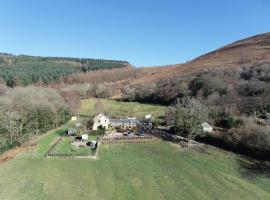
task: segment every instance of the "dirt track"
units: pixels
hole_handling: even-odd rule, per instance
[[[20,146],[14,148],[6,152],[2,155],[0,155],[0,164],[2,164],[12,159],[17,155],[22,152],[26,151],[35,147],[36,145],[36,143],[30,142],[26,142],[26,143]]]

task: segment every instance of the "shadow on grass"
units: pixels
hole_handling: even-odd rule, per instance
[[[238,169],[240,174],[245,177],[250,178],[254,178],[259,175],[262,176],[269,178],[270,178],[270,163],[269,161],[255,160],[248,158],[244,158],[246,159],[238,159],[239,169]]]
[[[118,98],[116,99],[109,99],[116,102],[131,103],[135,103],[143,105],[147,105],[160,106],[167,106],[170,104],[160,102],[148,101],[142,101],[136,100],[138,101],[134,100],[136,101],[129,101],[124,99]]]
[[[239,145],[234,145],[221,139],[214,138],[209,136],[210,137],[200,137],[196,138],[196,141],[213,146],[214,146],[227,151],[231,151],[233,152],[249,158],[251,159],[255,159],[263,161],[270,161],[270,152],[268,151],[259,151],[255,149],[250,148],[241,146]]]
[[[63,128],[58,130],[57,131],[56,129],[55,134],[59,136],[63,136],[64,135],[66,130],[67,130],[67,128]]]

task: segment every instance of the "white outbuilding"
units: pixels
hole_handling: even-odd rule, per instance
[[[151,114],[147,114],[146,116],[145,114],[145,119],[151,119],[152,117],[152,115]]]
[[[202,124],[201,125],[204,133],[211,133],[213,130],[213,128],[209,123],[205,122]]]
[[[76,116],[72,116],[71,121],[76,121],[77,119],[77,117]]]

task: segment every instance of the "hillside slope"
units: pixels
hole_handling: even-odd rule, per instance
[[[158,80],[162,78],[172,78],[181,75],[192,74],[197,73],[201,71],[205,71],[214,69],[219,68],[229,68],[248,67],[261,64],[262,63],[270,63],[270,32],[262,34],[247,38],[233,43],[225,46],[209,53],[205,54],[194,59],[187,63],[157,67],[153,67],[143,68],[142,74],[134,83],[149,83]]]

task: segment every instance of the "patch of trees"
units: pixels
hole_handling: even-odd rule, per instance
[[[0,55],[0,76],[5,82],[7,86],[12,87],[23,85],[24,86],[35,83],[40,83],[44,84],[55,83],[61,81],[66,81],[70,75],[79,73],[83,74],[89,71],[93,71],[103,69],[123,68],[129,65],[127,62],[121,61],[102,60],[94,59],[84,59],[68,58],[46,57],[20,56],[4,55]]]
[[[173,79],[161,80],[156,83],[149,84],[143,85],[128,85],[122,88],[122,97],[124,101],[134,101],[145,102],[161,104],[166,104],[168,105],[172,103],[176,98],[180,97],[189,96],[190,91],[188,91],[188,85],[180,78],[178,79]]]
[[[105,83],[110,83],[125,80],[130,80],[135,79],[140,75],[141,69],[137,69],[132,67],[126,67],[126,68],[105,70],[91,71],[85,73],[73,74],[67,77],[64,81],[64,82],[69,84],[80,83],[90,83],[94,84]]]
[[[191,91],[193,96],[199,95],[198,94],[200,91],[204,97],[206,97],[214,93],[219,93],[217,94],[222,95],[226,94],[227,90],[227,85],[225,81],[218,77],[213,77],[205,75],[204,76],[200,76],[192,80],[189,86],[189,88]]]
[[[241,123],[240,125],[229,130],[229,133],[224,136],[224,140],[234,146],[236,146],[249,149],[258,153],[259,152],[270,152],[270,132],[268,127],[259,125],[251,118],[246,118],[242,117],[241,119]]]
[[[208,106],[215,106],[234,107],[238,109],[238,112],[250,115],[255,113],[259,114],[263,112],[270,112],[270,90],[269,83],[267,78],[270,74],[270,64],[263,64],[258,66],[254,66],[247,68],[219,69],[206,72],[202,72],[196,75],[178,77],[178,78],[163,80],[150,84],[141,85],[127,85],[122,88],[123,100],[128,101],[150,102],[160,104],[165,104],[169,105],[175,102],[176,98],[183,98],[187,97],[194,98],[202,102]]]
[[[115,93],[116,95],[115,89],[116,91],[115,85],[114,85],[107,83],[101,84],[103,83],[97,84],[86,83],[82,84],[76,84],[59,86],[58,90],[64,93],[70,93],[74,95],[75,94],[82,99],[93,98],[107,98],[112,97]]]
[[[247,67],[242,70],[241,74],[241,78],[245,80],[255,80],[267,82],[270,82],[270,65],[269,63],[265,63],[257,66]]]
[[[167,122],[169,124],[173,126],[176,133],[177,134],[193,139],[197,136],[201,136],[203,133],[202,129],[201,124],[208,121],[209,119],[209,112],[208,108],[198,101],[192,98],[182,98],[181,100],[177,100],[176,104],[173,106],[169,107],[169,108],[166,114]]]
[[[13,89],[8,88],[4,88],[5,92],[0,96],[0,153],[16,145],[20,144],[30,137],[34,135],[41,134],[59,126],[59,125],[63,124],[69,120],[71,116],[72,112],[71,106],[65,100],[56,90],[43,88],[28,87],[24,88],[18,87]]]

